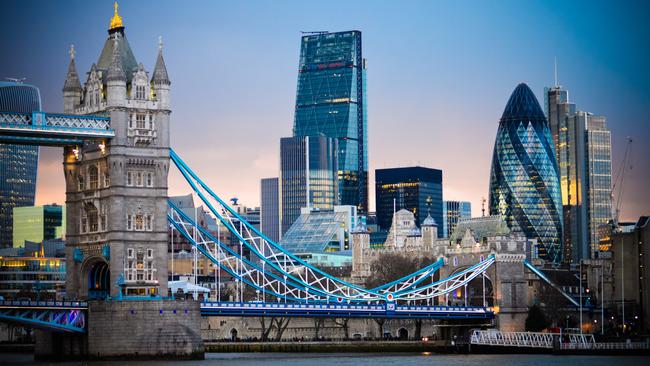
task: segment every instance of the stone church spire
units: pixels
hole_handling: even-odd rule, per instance
[[[63,89],[64,92],[68,91],[72,92],[77,91],[81,91],[82,89],[79,77],[76,69],[75,58],[75,54],[74,45],[71,44],[69,54],[70,52],[70,61],[68,69],[66,78]]]
[[[164,60],[163,56],[163,52],[162,37],[159,37],[159,49],[155,66],[152,78],[152,82],[155,84],[159,84],[170,85],[171,83],[169,79]]]
[[[114,38],[114,44],[113,48],[112,59],[108,71],[107,77],[106,81],[122,81],[126,82],[126,76],[123,68],[120,54],[119,49],[119,42],[118,38]]]

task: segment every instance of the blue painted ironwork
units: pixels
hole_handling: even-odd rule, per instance
[[[50,331],[61,332],[86,333],[86,317],[88,306],[87,302],[51,301],[0,301],[0,320],[7,322]]]
[[[249,316],[253,317],[268,316],[299,317],[335,317],[358,318],[391,318],[395,319],[406,318],[451,319],[490,319],[494,318],[494,312],[491,308],[475,307],[420,306],[389,306],[395,303],[369,304],[337,304],[317,303],[309,304],[254,302],[243,303],[237,302],[202,302],[201,307],[201,316]]]
[[[0,142],[12,143],[17,144],[60,146],[81,145],[84,141],[110,139],[115,136],[114,130],[110,128],[110,118],[105,117],[55,114],[50,114],[42,112],[23,113],[11,112],[0,112]]]
[[[545,275],[541,270],[537,268],[531,263],[527,259],[524,262],[525,267],[527,268],[545,282],[557,291],[573,305],[578,308],[580,305],[579,301],[564,291],[556,284]]]

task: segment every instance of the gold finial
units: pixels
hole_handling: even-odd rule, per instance
[[[109,30],[110,30],[123,27],[122,19],[120,15],[118,13],[118,5],[117,1],[115,1],[114,6],[114,14],[112,18],[111,18]]]

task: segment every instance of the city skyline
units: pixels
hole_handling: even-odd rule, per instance
[[[583,108],[607,117],[613,136],[613,172],[618,172],[627,134],[637,142],[646,140],[650,131],[642,125],[648,114],[648,91],[641,89],[650,77],[642,66],[648,58],[648,50],[638,47],[648,36],[648,27],[631,13],[623,46],[627,45],[626,60],[616,59],[620,29],[605,35],[606,24],[597,29],[605,45],[585,41],[583,33],[593,32],[592,24],[558,15],[557,7],[571,7],[564,4],[551,5],[503,3],[491,6],[496,23],[480,16],[480,4],[458,21],[496,27],[483,36],[493,36],[502,42],[486,42],[498,52],[473,56],[489,51],[473,33],[436,34],[437,26],[427,25],[423,15],[415,16],[413,24],[381,29],[392,9],[398,17],[438,11],[454,15],[460,10],[453,4],[395,6],[383,3],[370,7],[369,15],[356,19],[350,16],[332,22],[327,12],[319,16],[300,13],[304,19],[285,22],[273,39],[277,44],[268,47],[268,35],[261,31],[270,18],[249,30],[250,23],[260,19],[238,5],[226,10],[223,4],[210,4],[203,15],[177,4],[163,3],[157,10],[141,3],[122,2],[119,8],[136,56],[152,69],[158,36],[161,31],[170,77],[174,81],[172,145],[218,186],[220,195],[237,196],[248,205],[259,205],[259,178],[278,175],[279,137],[289,135],[292,125],[300,30],[318,29],[326,23],[329,31],[360,29],[364,34],[364,52],[368,60],[369,197],[374,197],[374,169],[418,164],[445,171],[445,200],[468,200],[474,203],[473,216],[480,215],[480,197],[487,197],[492,143],[504,101],[518,81],[527,80],[538,97],[553,81],[553,57],[558,56],[560,83],[570,89]],[[63,110],[61,90],[68,60],[66,53],[70,43],[76,44],[78,70],[85,72],[96,59],[112,11],[110,2],[86,4],[12,4],[15,14],[57,14],[36,25],[32,31],[2,41],[2,48],[15,50],[16,56],[0,61],[0,69],[12,76],[28,77],[28,82],[41,88],[45,111],[56,112]],[[650,199],[643,189],[649,175],[643,160],[649,148],[638,142],[633,150],[634,169],[627,175],[621,220],[631,220],[647,212]],[[60,149],[44,148],[41,155],[36,204],[63,203],[65,198]],[[542,11],[548,12],[547,20],[565,31],[548,30],[550,40],[569,39],[550,50],[546,42],[537,52],[543,21],[538,19],[529,45],[507,33],[505,26],[497,27],[499,19],[521,27]],[[201,25],[191,30],[182,27],[193,17],[219,16],[233,11],[242,24],[235,26],[225,17],[212,28]],[[48,29],[62,17],[76,17],[83,32],[52,28],[48,43],[37,37],[41,26]],[[178,30],[147,27],[145,10],[151,20],[173,18]],[[618,7],[605,13],[599,3],[582,10],[594,16],[621,16]],[[273,7],[262,2],[257,9],[296,15],[287,2]],[[532,55],[529,63],[511,57],[509,49],[524,46]],[[189,190],[172,174],[169,195],[185,194]],[[402,42],[390,30],[419,35],[418,42]],[[249,57],[255,47],[267,56],[258,60]],[[199,48],[184,44],[183,36],[201,44]],[[0,27],[5,31],[16,24],[14,17]],[[388,36],[397,51],[381,46]],[[431,50],[420,50],[420,39],[427,40]],[[182,57],[188,52],[197,53],[190,62]],[[444,21],[441,30],[457,29]],[[243,110],[239,100],[247,100],[248,110]],[[406,62],[390,54],[402,52]],[[259,65],[264,65],[269,76],[259,72]],[[13,43],[29,43],[34,47],[19,47]],[[205,39],[213,39],[217,45],[206,45]],[[458,48],[456,41],[470,41]],[[485,72],[487,67],[494,68],[494,73]],[[459,80],[470,75],[471,82]],[[517,13],[521,19],[507,18]],[[521,13],[526,8],[534,14]],[[231,52],[239,46],[242,52]]]

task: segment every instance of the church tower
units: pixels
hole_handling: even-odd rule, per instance
[[[125,28],[116,3],[107,38],[99,58],[90,68],[82,88],[76,69],[73,51],[63,91],[65,112],[83,115],[103,115],[111,118],[110,126],[116,132],[113,139],[64,149],[64,172],[66,180],[67,228],[66,257],[67,261],[66,297],[72,299],[84,298],[95,299],[115,297],[120,294],[138,296],[167,295],[167,178],[169,166],[170,83],[163,57],[162,42],[159,41],[159,48],[152,78],[141,63],[137,62],[125,34]]]

